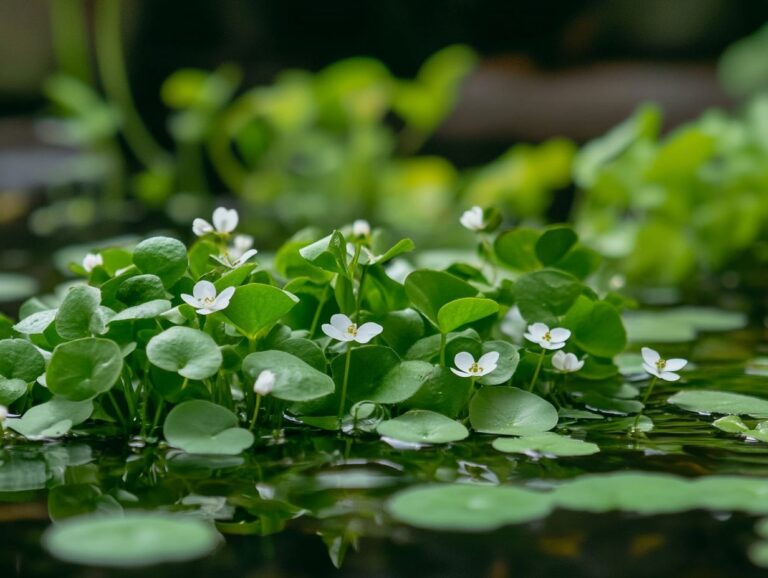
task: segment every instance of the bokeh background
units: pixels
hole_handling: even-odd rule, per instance
[[[90,249],[130,240],[149,231],[169,230],[188,240],[191,220],[221,204],[239,208],[243,228],[265,254],[310,224],[323,232],[361,217],[411,236],[425,248],[470,247],[473,237],[454,225],[461,211],[475,204],[499,207],[510,226],[572,221],[584,240],[610,259],[619,286],[681,287],[709,282],[725,287],[760,286],[760,268],[768,259],[768,33],[768,4],[758,0],[536,0],[391,0],[387,2],[226,0],[3,0],[0,7],[0,280],[6,304],[68,274],[68,264]]]

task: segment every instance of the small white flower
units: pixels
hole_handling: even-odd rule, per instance
[[[269,395],[274,389],[276,382],[276,375],[270,369],[261,371],[256,380],[253,387],[254,392],[258,395],[263,396]]]
[[[203,315],[209,314],[226,309],[235,291],[235,287],[227,287],[217,295],[217,291],[213,283],[203,280],[195,284],[192,295],[182,293],[181,297],[186,303],[196,308],[196,312]]]
[[[212,218],[213,224],[201,218],[194,219],[192,227],[194,233],[198,236],[203,236],[214,231],[221,234],[228,234],[235,230],[239,221],[239,215],[235,209],[227,209],[224,207],[219,207],[214,210]]]
[[[82,266],[85,271],[89,273],[94,269],[99,266],[103,266],[103,257],[99,254],[89,253],[82,259]]]
[[[352,233],[354,237],[366,237],[370,235],[371,231],[370,225],[368,221],[362,219],[358,219],[353,222],[352,229]]]
[[[6,420],[7,419],[9,415],[9,411],[7,407],[3,405],[0,405],[0,422],[2,422]]]
[[[414,271],[414,267],[406,260],[402,258],[396,258],[385,266],[385,271],[388,277],[403,285],[407,276]]]
[[[228,254],[231,259],[239,259],[253,247],[254,240],[252,236],[243,234],[239,234],[234,237],[232,245],[228,249]]]
[[[530,341],[536,343],[544,349],[553,350],[561,349],[565,346],[565,342],[570,338],[571,333],[568,329],[562,328],[556,328],[550,329],[546,324],[538,322],[528,326],[527,331],[523,336]]]
[[[562,351],[557,351],[553,356],[551,361],[554,368],[563,373],[569,373],[579,371],[584,365],[584,360],[579,360],[574,353],[566,353]]]
[[[383,327],[377,323],[371,322],[364,323],[360,326],[352,322],[350,318],[343,314],[334,314],[330,320],[330,324],[322,324],[322,331],[328,336],[339,341],[346,342],[350,342],[354,341],[358,343],[365,344],[369,342],[383,331]]]
[[[658,352],[645,346],[641,350],[643,361],[643,367],[649,374],[666,381],[677,381],[681,377],[675,372],[680,370],[687,365],[687,360],[680,358],[675,358],[666,360],[662,358]]]
[[[483,209],[479,206],[473,206],[472,208],[466,211],[461,215],[460,220],[461,225],[472,231],[479,231],[486,227],[484,219]]]
[[[499,357],[499,353],[494,350],[483,355],[475,362],[474,358],[469,352],[461,352],[457,354],[454,359],[455,368],[451,368],[452,372],[461,377],[480,377],[488,374],[496,369]]]

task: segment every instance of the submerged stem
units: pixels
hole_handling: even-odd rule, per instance
[[[542,348],[542,350],[532,379],[528,388],[528,392],[533,391],[535,385],[541,370],[545,356],[546,350]]]
[[[345,361],[345,366],[342,387],[341,395],[337,419],[339,428],[340,430],[343,417],[346,400],[348,381],[352,347],[350,343],[347,349]]]

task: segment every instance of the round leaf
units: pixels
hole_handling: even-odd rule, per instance
[[[463,325],[485,318],[498,312],[499,308],[498,304],[494,301],[489,299],[469,297],[454,300],[442,306],[438,312],[438,325],[441,332],[446,334],[455,330]]]
[[[46,374],[46,383],[51,392],[67,400],[76,401],[86,400],[111,389],[120,376],[123,365],[122,353],[118,345],[110,340],[98,338],[83,338],[58,345],[54,350]]]
[[[555,226],[544,231],[537,241],[535,247],[535,253],[541,263],[546,266],[553,265],[563,257],[574,245],[578,241],[578,236],[570,227],[564,226]]]
[[[608,303],[602,301],[594,302],[581,295],[565,317],[564,325],[572,330],[575,343],[587,353],[599,357],[609,358],[622,352],[626,348],[627,338],[621,317],[615,307]]]
[[[111,318],[110,322],[141,319],[152,319],[171,309],[172,305],[171,302],[163,299],[157,299],[124,309]]]
[[[422,269],[410,273],[406,279],[404,285],[407,296],[415,308],[425,315],[429,320],[438,326],[438,312],[446,304],[455,300],[467,297],[474,297],[478,292],[475,288],[459,278],[445,272]]]
[[[43,356],[32,344],[25,340],[21,339],[5,339],[0,342],[0,376],[10,379],[17,379],[27,383],[33,381],[45,371],[45,362]]]
[[[146,351],[149,361],[158,367],[167,371],[175,372],[184,377],[197,380],[204,379],[213,375],[219,370],[223,360],[221,351],[211,336],[199,330],[187,327],[175,326],[153,337],[147,345]]]
[[[540,268],[541,264],[537,258],[535,248],[540,235],[538,231],[529,228],[519,227],[500,234],[496,239],[494,245],[494,249],[497,256],[502,263],[518,271],[533,271]]]
[[[508,342],[499,340],[483,342],[482,351],[481,355],[493,351],[500,353],[496,369],[490,373],[480,378],[478,382],[483,385],[500,385],[510,380],[514,373],[519,363],[520,357],[517,347]]]
[[[582,283],[571,274],[549,269],[526,274],[518,279],[513,288],[515,299],[523,317],[530,322],[538,321],[547,322],[558,316],[565,314],[582,291]]]
[[[59,397],[55,397],[50,400],[30,409],[20,418],[9,419],[4,422],[5,426],[32,440],[39,439],[60,437],[67,433],[73,425],[77,425],[88,419],[93,411],[93,404],[91,400],[79,401],[70,401]]]
[[[536,395],[516,388],[506,387],[486,387],[480,389],[472,399],[469,411],[470,423],[475,430],[482,433],[490,433],[504,435],[526,435],[550,430],[557,424],[558,418],[557,411],[553,405]]]
[[[550,432],[544,432],[519,438],[497,438],[492,444],[494,448],[502,452],[523,454],[538,453],[563,457],[568,456],[580,456],[591,455],[600,451],[596,444],[560,435]]]
[[[267,370],[272,371],[275,375],[275,385],[271,395],[279,399],[290,401],[306,401],[319,398],[334,392],[334,381],[325,373],[319,371],[294,355],[283,351],[275,350],[251,353],[243,361],[243,371],[247,373],[253,383],[261,372]]]
[[[160,236],[148,239],[138,244],[134,250],[133,262],[142,273],[154,274],[161,279],[165,287],[170,287],[186,273],[188,263],[186,246],[176,239]]]
[[[236,455],[251,446],[255,439],[251,432],[238,426],[238,420],[234,413],[219,405],[204,400],[193,400],[179,404],[169,412],[163,427],[164,436],[169,444],[191,454]]]
[[[667,402],[686,410],[706,414],[743,415],[747,415],[758,418],[768,418],[768,400],[758,398],[741,394],[718,391],[698,390],[680,391],[669,398]]]
[[[77,285],[68,291],[58,310],[55,321],[56,331],[62,337],[68,340],[91,336],[93,332],[98,332],[99,327],[92,327],[92,322],[101,300],[100,290],[84,285]]]
[[[425,410],[412,410],[398,417],[380,423],[377,428],[377,432],[381,435],[407,442],[422,443],[447,443],[465,439],[469,434],[468,430],[460,423],[441,414]]]
[[[245,335],[252,339],[267,330],[289,312],[298,302],[298,298],[292,294],[271,285],[255,283],[238,287],[230,301],[229,305],[222,313]]]

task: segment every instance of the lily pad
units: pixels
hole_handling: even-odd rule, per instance
[[[583,456],[597,453],[601,450],[596,444],[549,432],[542,433],[518,438],[497,438],[492,444],[495,449],[507,453],[514,453],[529,454],[533,453],[563,457],[570,456]]]
[[[768,400],[746,395],[728,392],[704,390],[690,390],[679,392],[669,398],[668,402],[685,410],[705,414],[742,415],[747,415],[758,418],[768,418]]]
[[[163,428],[165,438],[169,444],[191,454],[236,455],[252,445],[255,438],[250,431],[239,427],[238,419],[236,415],[222,406],[203,400],[193,400],[179,404],[171,410],[166,418]]]
[[[43,536],[43,545],[54,557],[68,562],[97,566],[120,567],[142,567],[161,563],[187,561],[208,555],[221,544],[221,537],[212,524],[194,517],[144,512],[135,512],[117,516],[92,515],[68,519],[49,528]]]
[[[482,433],[489,433],[503,435],[526,435],[548,431],[556,426],[558,419],[558,413],[554,406],[545,400],[534,394],[517,388],[507,387],[486,386],[480,389],[471,401],[469,411],[470,422],[475,430]]]
[[[393,419],[382,422],[378,425],[377,430],[380,435],[408,442],[433,444],[455,442],[466,438],[469,434],[468,430],[460,423],[441,414],[425,410],[412,410]]]
[[[14,430],[30,440],[61,437],[69,431],[72,426],[82,423],[89,418],[93,410],[93,404],[90,400],[80,401],[70,401],[59,397],[55,397],[48,401],[31,408],[20,418],[6,419],[4,426]]]

